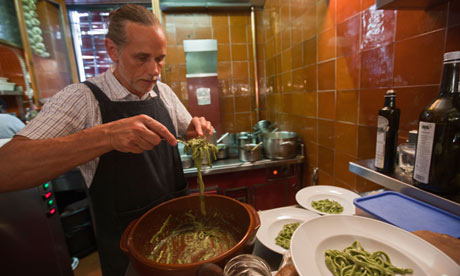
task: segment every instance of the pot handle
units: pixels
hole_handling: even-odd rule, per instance
[[[137,221],[139,219],[134,219],[134,220],[129,223],[129,224],[125,229],[120,240],[120,248],[123,252],[127,254],[128,252],[128,247],[127,249],[128,241],[128,237],[130,232],[134,225]]]
[[[282,142],[278,145],[282,146],[285,145],[295,145],[295,142],[293,141],[284,141],[286,142]]]

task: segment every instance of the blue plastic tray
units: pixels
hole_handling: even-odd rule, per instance
[[[355,206],[375,217],[381,220],[411,232],[419,230],[427,230],[438,233],[446,234],[460,239],[460,217],[438,208],[399,193],[391,191],[386,191],[381,193],[369,196],[354,199]]]

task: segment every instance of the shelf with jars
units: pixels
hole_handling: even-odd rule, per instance
[[[24,53],[25,61],[30,78],[31,87],[36,105],[40,106],[46,99],[51,97],[64,87],[72,83],[78,82],[78,76],[73,47],[71,41],[71,37],[66,8],[64,0],[15,0],[15,7]]]

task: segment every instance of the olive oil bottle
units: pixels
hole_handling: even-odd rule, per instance
[[[419,121],[418,134],[414,169],[413,176],[414,184],[421,188],[437,194],[447,194],[460,193],[460,103],[459,80],[460,50],[455,52],[449,52],[444,54],[444,67],[439,96],[420,113]]]
[[[378,171],[385,173],[390,173],[395,170],[396,152],[398,137],[400,110],[396,106],[396,94],[394,90],[388,90],[385,95],[384,107],[378,110],[378,123],[376,147],[375,161],[374,165]]]

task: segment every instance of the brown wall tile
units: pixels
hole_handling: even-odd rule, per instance
[[[211,23],[214,28],[217,26],[228,26],[229,22],[229,16],[225,13],[215,12],[217,13],[212,13],[210,14],[211,18]]]
[[[237,131],[235,127],[235,114],[233,113],[221,113],[221,120],[222,128],[229,132],[235,133]]]
[[[359,88],[360,80],[360,54],[352,55],[342,57],[337,59],[337,82],[336,86],[337,90],[350,90]]]
[[[335,185],[334,177],[332,175],[328,174],[322,170],[319,170],[318,173],[318,185],[326,185],[331,186]]]
[[[251,110],[251,100],[252,98],[248,96],[238,96],[240,97],[235,97],[235,111],[238,112],[250,112]]]
[[[395,29],[395,10],[378,10],[371,8],[362,13],[361,28],[361,42],[360,49],[365,50],[383,46],[394,41]]]
[[[302,44],[303,44],[303,65],[310,65],[316,63],[316,57],[317,53],[316,48],[317,43],[316,42],[316,37],[313,37],[309,39],[304,41]]]
[[[323,61],[328,60],[335,57],[336,40],[335,39],[335,28],[331,28],[323,32],[318,35],[318,60],[319,62]]]
[[[290,49],[289,50],[283,51],[281,54],[281,73],[285,73],[291,71],[292,69],[292,53]]]
[[[361,11],[365,10],[375,5],[375,0],[361,0],[361,4],[360,7]]]
[[[360,15],[356,15],[337,25],[337,48],[336,52],[338,57],[342,56],[356,53],[359,49],[360,31]]]
[[[348,123],[344,123],[336,122],[335,125],[335,147],[336,151],[348,154],[353,156],[357,156],[357,125]]]
[[[401,10],[397,12],[397,17],[396,21],[398,22],[396,30],[396,40],[400,40],[436,30],[446,27],[447,23],[447,19],[448,7],[447,3],[440,5],[438,5],[429,10]]]
[[[334,175],[334,150],[324,147],[320,145],[318,148],[318,165],[319,169],[330,175]]]
[[[358,91],[337,91],[336,110],[336,120],[341,121],[353,123],[357,123],[358,113]]]
[[[379,109],[384,106],[384,97],[386,90],[384,89],[371,89],[369,90],[361,90],[359,98],[359,124],[364,125],[373,126],[377,126],[378,110]]]
[[[373,182],[367,180],[359,176],[357,176],[356,183],[356,188],[357,192],[361,193],[382,189],[383,187]]]
[[[303,64],[303,55],[302,57],[303,44],[298,44],[292,47],[291,56],[292,62],[291,60],[292,68],[292,69],[296,69],[301,67]]]
[[[304,106],[302,115],[304,116],[311,117],[316,117],[317,115],[317,93],[315,92],[306,92],[308,93],[303,93],[304,98],[303,102],[303,106]]]
[[[377,127],[375,126],[358,126],[358,145],[357,143],[358,149],[358,160],[373,158],[375,157],[375,149],[376,139]]]
[[[305,11],[302,16],[302,39],[305,40],[309,39],[316,34],[317,29],[316,16],[316,0],[306,0],[309,2],[307,7]]]
[[[305,144],[306,156],[308,165],[312,166],[313,167],[317,167],[318,165],[318,145],[315,143],[314,143],[307,141]]]
[[[339,180],[348,184],[348,186],[354,188],[355,186],[356,179],[356,175],[353,173],[349,171],[349,162],[353,162],[357,161],[355,157],[339,152],[336,151],[335,154],[334,164],[335,172],[335,178]]]
[[[336,22],[335,14],[336,0],[318,0],[316,6],[316,20],[317,32],[319,33],[324,31],[330,28],[334,27],[334,26]]]
[[[335,125],[333,121],[322,120],[318,120],[318,144],[329,148],[335,148]]]
[[[327,62],[318,64],[318,90],[330,90],[335,89],[335,60],[332,60]]]
[[[458,25],[454,27],[449,27],[448,29],[446,41],[446,52],[455,51],[459,51],[460,49],[460,25]]]
[[[232,60],[235,61],[239,61],[248,60],[248,49],[247,44],[232,44],[231,47],[231,52]]]
[[[224,61],[226,62],[231,61],[230,48],[228,44],[218,44],[217,56],[217,60],[218,62],[222,62]]]
[[[345,20],[357,14],[361,10],[360,8],[361,0],[336,0],[337,2],[337,8],[336,13],[337,19],[337,23],[343,22]]]
[[[305,90],[308,92],[312,92],[317,90],[317,68],[316,64],[313,65],[304,67],[305,85]]]
[[[229,38],[230,38],[229,32],[230,28],[226,25],[216,25],[218,26],[213,26],[213,38],[217,40],[218,44],[222,44],[223,43],[228,44],[230,40]]]
[[[319,93],[318,94],[318,117],[323,119],[327,119],[334,120],[335,118],[335,93],[333,92],[321,92]]]
[[[393,85],[393,45],[389,45],[384,47],[376,48],[371,50],[365,51],[361,53],[361,65],[360,88],[389,87]]]
[[[233,68],[232,75],[234,79],[248,79],[248,74],[249,70],[248,63],[247,61],[243,61],[239,62],[233,62]]]
[[[458,1],[451,0],[449,3],[449,9],[448,22],[448,26],[452,26],[458,24],[460,24],[460,2]]]
[[[239,25],[231,25],[230,28],[231,39],[231,43],[245,43],[248,39],[245,26]]]
[[[424,84],[436,84],[440,82],[445,38],[444,39],[445,30],[441,30],[435,32],[398,42],[396,42],[395,51],[394,85],[398,86]],[[439,43],[433,43],[433,41],[437,41]]]
[[[231,114],[235,113],[235,106],[234,101],[235,103],[235,97],[229,96],[231,97],[226,96],[228,97],[221,97],[220,100],[220,106],[221,114]]]
[[[168,46],[167,49],[166,63],[169,64],[181,64],[179,63],[185,64],[185,55],[183,46]]]
[[[252,129],[253,125],[251,121],[251,116],[248,115],[251,113],[239,113],[235,114],[235,130],[239,132],[240,131],[252,131]]]

